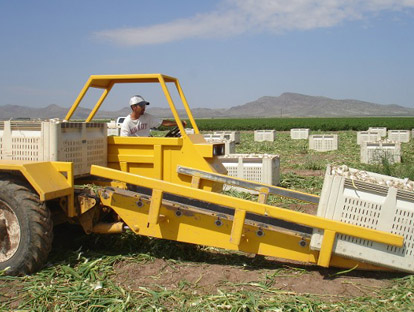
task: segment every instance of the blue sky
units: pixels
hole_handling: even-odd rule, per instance
[[[178,77],[191,107],[227,108],[252,101],[262,96],[279,96],[283,91],[342,99],[354,99],[383,104],[397,104],[414,108],[414,0],[357,0],[349,1],[327,0],[323,1],[301,0],[218,0],[203,1],[185,0],[117,1],[97,0],[47,1],[12,1],[0,0],[0,106],[9,104],[37,107],[44,107],[53,103],[67,108],[72,104],[83,85],[91,74],[162,73]],[[113,90],[103,109],[116,110],[127,106],[129,97],[134,94],[141,94],[155,106],[166,106],[159,93],[159,87],[126,86]]]

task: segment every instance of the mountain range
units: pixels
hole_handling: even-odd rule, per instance
[[[312,96],[295,93],[284,93],[279,96],[263,96],[254,101],[226,109],[193,108],[192,113],[195,118],[234,118],[238,117],[247,118],[274,117],[358,117],[381,116],[414,116],[414,108],[410,108],[394,104],[390,105],[385,105],[350,99],[338,100],[320,96]],[[63,119],[69,109],[53,104],[43,108],[33,108],[16,105],[10,105],[0,106],[0,120],[5,120],[19,118],[38,118],[43,119],[58,118]],[[109,111],[99,110],[94,118],[100,119],[109,118],[114,119],[119,116],[126,116],[131,111],[128,106],[116,111]],[[150,105],[146,111],[158,117],[168,118],[172,118],[172,114],[169,108],[151,107]],[[84,119],[89,115],[90,109],[79,107],[76,111],[72,119]],[[181,117],[185,115],[183,110],[178,110]]]

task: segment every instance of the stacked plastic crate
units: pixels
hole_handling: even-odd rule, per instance
[[[379,132],[367,131],[361,131],[357,132],[357,144],[360,145],[364,142],[377,142],[381,140],[381,136]]]
[[[229,139],[230,136],[229,135],[219,134],[203,134],[203,135],[207,142],[214,143],[224,143],[225,145],[225,153],[226,155],[230,154],[235,153],[235,142]]]
[[[376,132],[380,134],[381,137],[386,137],[387,135],[387,128],[385,127],[370,127],[369,126],[368,131],[372,132]]]
[[[223,136],[224,139],[227,139],[235,142],[235,144],[240,144],[240,132],[238,131],[217,131],[213,132],[214,135],[218,135]]]

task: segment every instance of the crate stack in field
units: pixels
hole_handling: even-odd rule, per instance
[[[360,131],[358,132],[357,133],[357,144],[360,145],[364,143],[365,142],[377,142],[381,140],[381,135],[379,132],[369,131]]]
[[[386,137],[387,135],[387,128],[385,127],[369,127],[368,130],[370,132],[375,132],[380,133],[378,134],[382,137]]]
[[[230,140],[229,137],[230,136],[226,136],[223,134],[213,134],[209,133],[211,134],[203,134],[204,137],[207,142],[212,143],[224,143],[225,145],[225,154],[227,155],[233,153],[235,153],[235,141]]]
[[[213,134],[215,135],[219,135],[223,137],[223,139],[225,139],[230,140],[235,142],[235,144],[240,144],[240,132],[238,131],[214,131]]]
[[[309,149],[317,151],[322,152],[337,150],[338,148],[338,135],[336,134],[317,134],[313,135],[309,135]]]
[[[361,163],[372,164],[382,163],[382,162],[386,161],[390,163],[401,163],[401,143],[406,143],[410,141],[411,134],[409,130],[388,130],[384,127],[369,127],[369,132],[374,131],[378,132],[381,136],[381,140],[375,141],[365,141],[361,143],[360,155]],[[388,134],[387,138],[384,137]]]
[[[1,159],[36,161],[58,161],[73,162],[74,175],[79,176],[89,174],[91,164],[107,166],[107,123],[63,122],[57,120],[50,121],[8,121],[0,122],[1,150]]]
[[[276,135],[276,131],[274,130],[255,130],[254,133],[254,141],[259,142],[268,141],[272,142],[275,141]]]
[[[308,128],[292,128],[290,131],[290,135],[291,139],[297,140],[302,139],[308,139],[310,133],[310,129]]]
[[[349,258],[378,265],[414,273],[414,182],[407,179],[399,179],[392,177],[354,169],[343,166],[328,166],[326,172],[317,212],[318,216],[338,221],[396,234],[404,237],[404,247],[397,247],[356,238],[348,235],[338,234],[336,236],[333,252],[338,255]],[[312,250],[320,250],[324,233],[320,230],[314,230],[310,246]]]
[[[229,155],[221,156],[219,157],[227,171],[229,176],[241,178],[247,180],[273,185],[278,185],[280,182],[280,159],[279,155],[259,154],[231,154]],[[235,187],[230,187],[228,188],[249,192],[248,190]]]

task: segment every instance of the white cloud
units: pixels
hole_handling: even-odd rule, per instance
[[[168,23],[160,24],[144,27],[112,29],[94,33],[98,38],[121,45],[129,45],[134,46],[166,43],[191,38],[212,38],[227,37],[249,32],[266,32],[279,33],[294,30],[308,30],[316,28],[335,26],[344,21],[362,19],[373,13],[389,10],[402,10],[408,8],[414,8],[414,0],[281,0],[223,0],[222,6],[215,11],[197,15],[184,19],[175,20]]]

